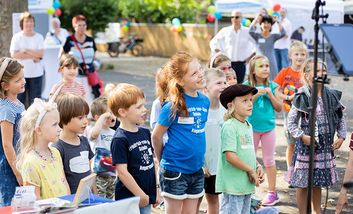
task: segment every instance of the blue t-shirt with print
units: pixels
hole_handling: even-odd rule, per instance
[[[248,120],[251,124],[253,128],[254,132],[267,132],[273,130],[275,127],[275,112],[273,106],[269,97],[267,94],[262,94],[264,95],[259,95],[254,102],[253,105],[252,115],[247,118]],[[257,83],[256,88],[263,88],[270,87],[273,94],[275,94],[275,90],[278,86],[278,84],[272,81],[270,81],[269,86],[266,86],[262,84],[258,84]],[[249,81],[244,83],[245,84],[249,85]]]
[[[171,113],[171,103],[169,102],[162,107],[158,122],[161,125],[169,127],[167,132],[168,136],[168,139],[163,148],[161,162],[160,164],[162,168],[172,171],[188,174],[193,174],[202,168],[204,164],[204,156],[206,148],[205,129],[205,124],[207,120],[210,103],[209,99],[204,95],[199,92],[197,97],[192,97],[184,94],[184,97],[189,115],[186,117],[181,117],[177,114],[175,118],[172,118]]]
[[[127,164],[127,170],[132,176],[135,180],[138,185],[149,197],[149,203],[154,204],[156,200],[156,180],[154,163],[153,156],[153,149],[151,143],[151,136],[149,130],[141,127],[139,127],[137,132],[130,132],[123,129],[119,127],[116,131],[113,138],[111,145],[112,160],[114,165],[119,164]],[[134,194],[130,192],[122,182],[118,179],[116,184],[115,191],[115,200],[125,199],[134,196]]]

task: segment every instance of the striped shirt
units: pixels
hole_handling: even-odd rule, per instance
[[[58,93],[58,95],[63,94],[70,93],[68,94],[73,94],[79,96],[84,97],[85,93],[86,95],[84,88],[82,84],[76,81],[72,82],[74,83],[63,83],[63,82],[59,84],[55,84],[52,88],[51,92],[50,93],[50,97],[54,95],[56,93]],[[60,91],[57,91],[58,90]]]

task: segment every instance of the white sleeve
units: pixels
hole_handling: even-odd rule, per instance
[[[213,52],[217,49],[222,50],[220,51],[224,52],[224,45],[225,47],[224,43],[225,43],[224,39],[225,35],[224,28],[222,29],[214,36],[210,42],[210,47]]]
[[[20,49],[19,46],[19,42],[18,38],[19,38],[18,34],[17,34],[13,35],[13,36],[11,40],[10,47],[10,52],[12,55],[15,51]]]

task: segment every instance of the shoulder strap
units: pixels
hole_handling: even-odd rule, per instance
[[[79,47],[76,39],[74,36],[75,35],[70,35],[70,37],[73,41],[76,47],[79,51],[83,62],[85,74],[88,75],[88,72],[85,61],[84,56],[83,56],[81,48]]]

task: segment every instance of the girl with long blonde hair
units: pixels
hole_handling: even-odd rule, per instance
[[[24,114],[20,123],[20,153],[19,153],[16,166],[21,173],[23,178],[23,184],[35,186],[35,192],[38,199],[44,199],[57,197],[70,194],[70,190],[64,173],[61,157],[59,151],[55,148],[49,146],[50,142],[57,142],[60,133],[59,120],[60,119],[56,104],[52,102],[45,102],[39,99],[35,99],[33,103]]]
[[[178,52],[170,58],[164,67],[170,78],[168,80],[168,101],[162,107],[158,122],[152,134],[152,141],[158,161],[160,161],[160,174],[161,194],[164,198],[166,206],[166,213],[196,213],[199,198],[203,196],[204,176],[202,168],[204,164],[204,156],[206,147],[205,134],[205,124],[207,120],[208,111],[210,104],[208,98],[198,91],[205,87],[204,73],[198,60],[187,52]],[[168,132],[168,139],[163,145],[163,134]]]

